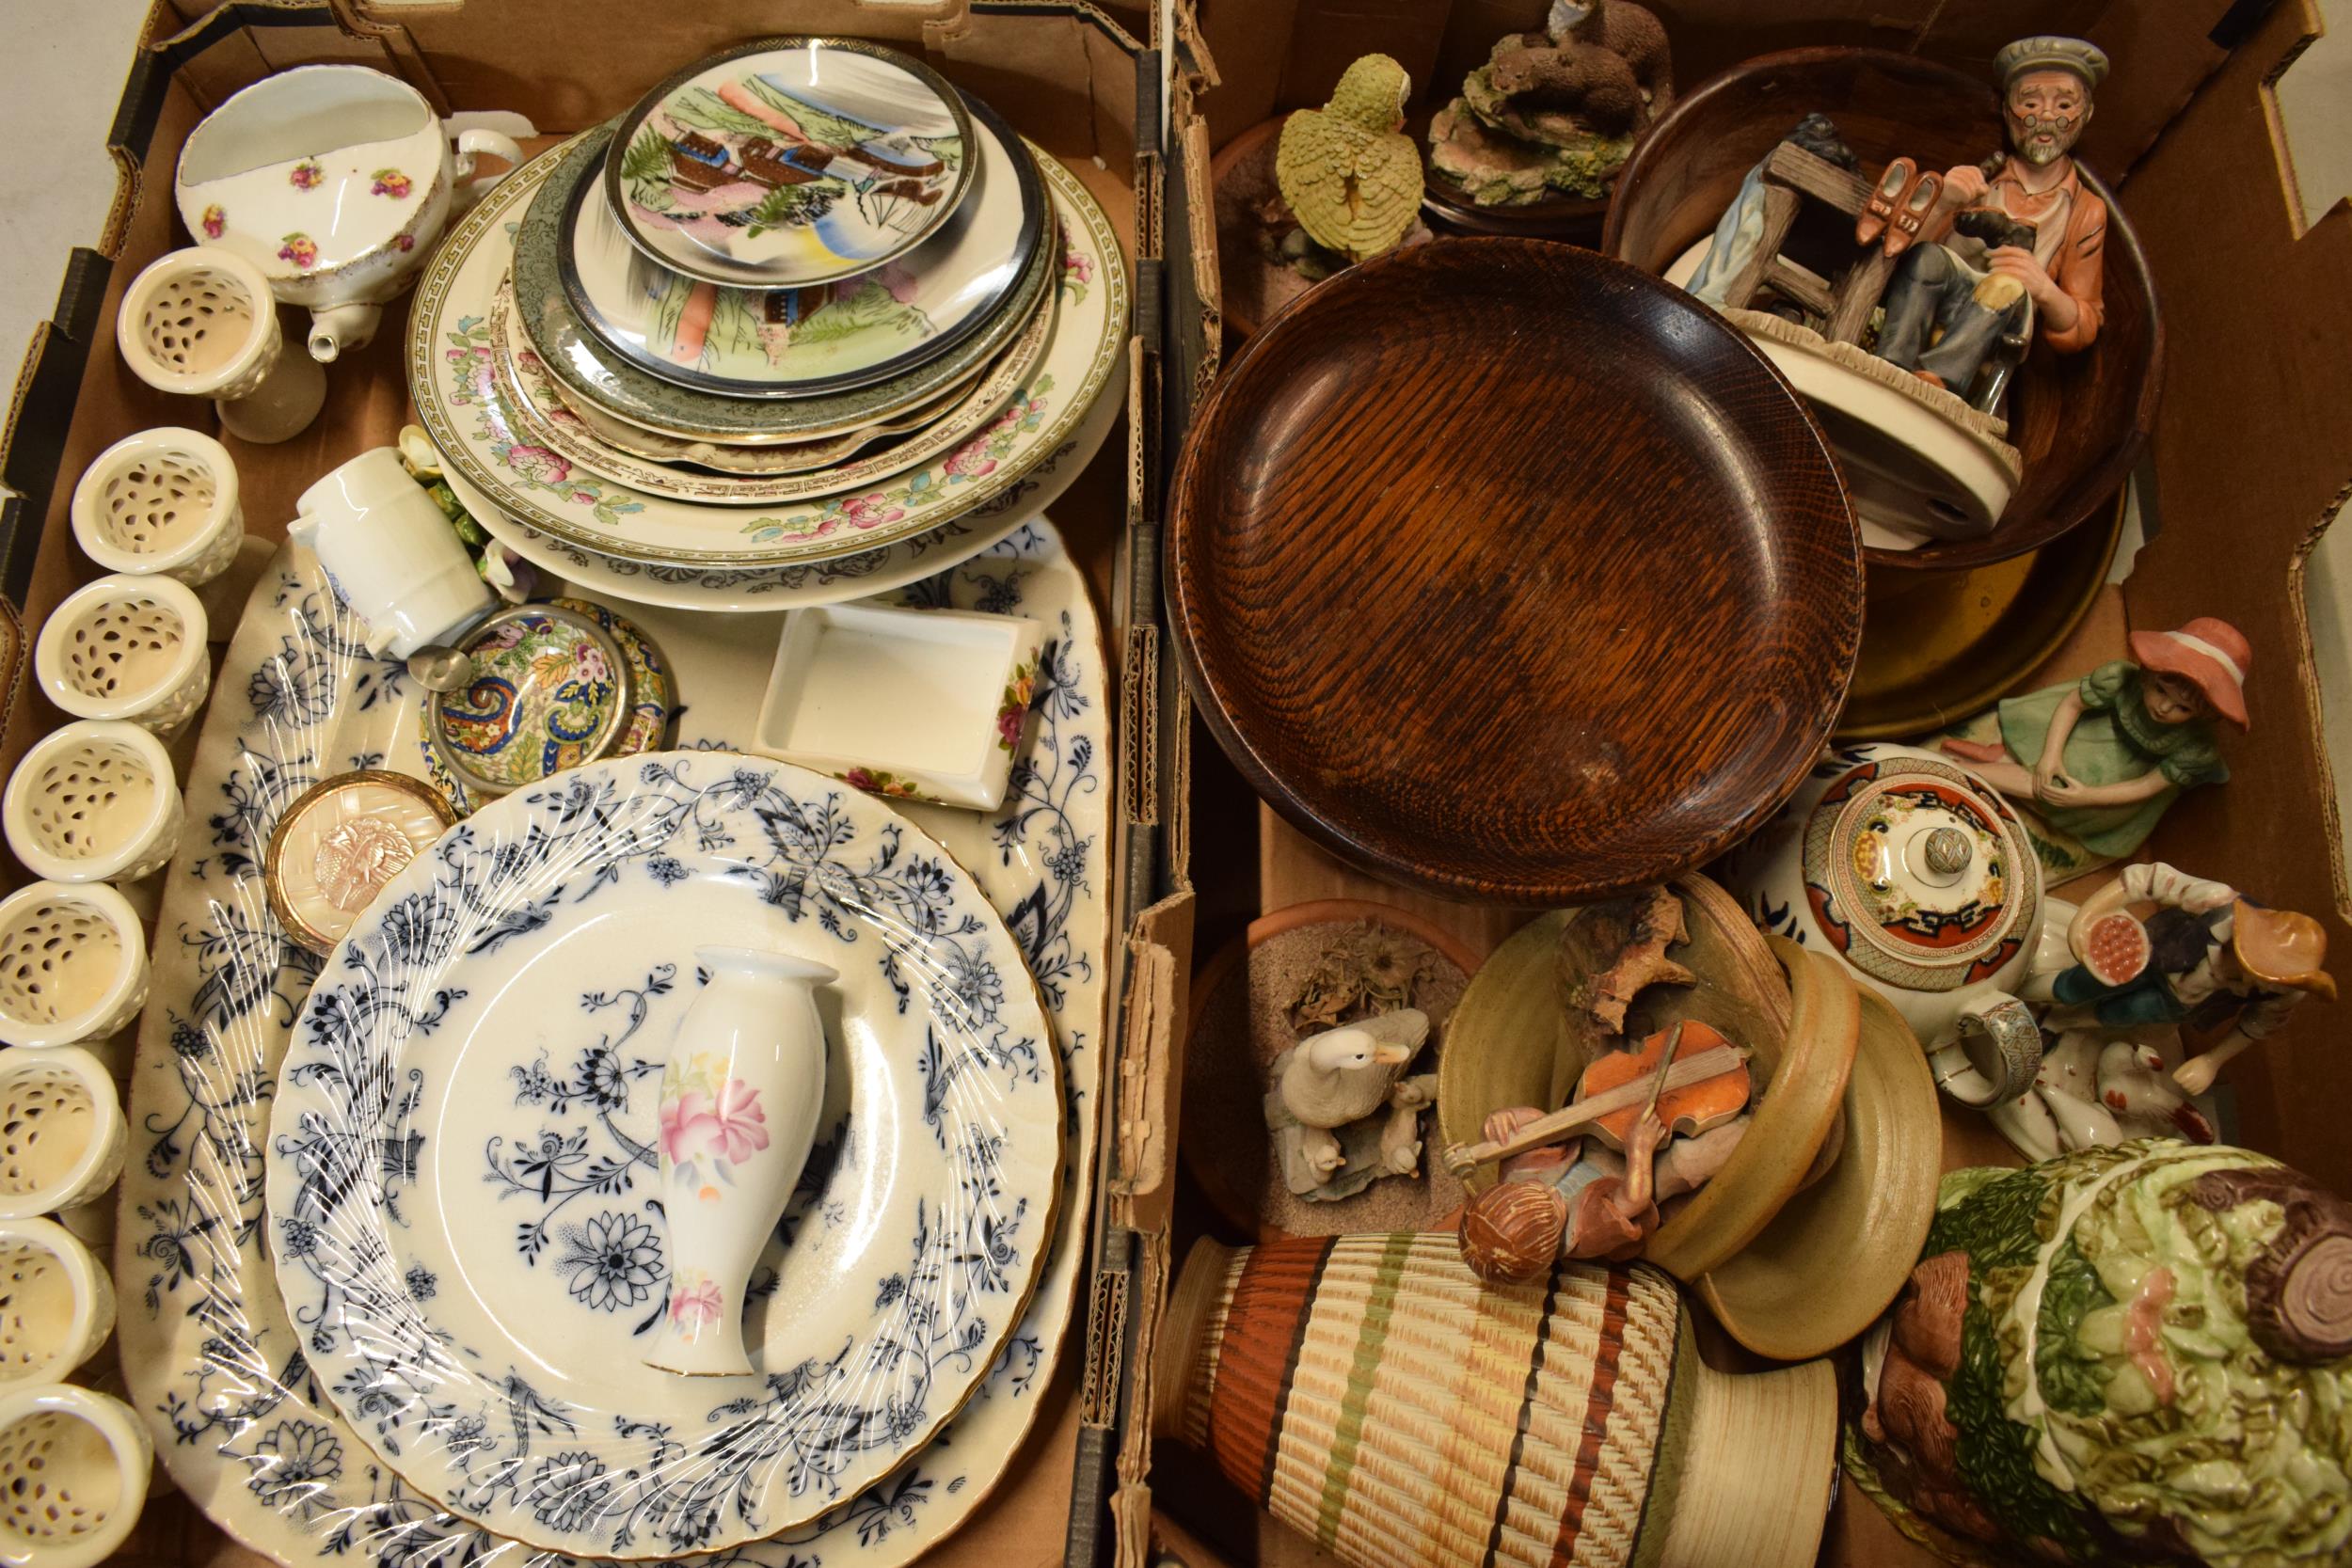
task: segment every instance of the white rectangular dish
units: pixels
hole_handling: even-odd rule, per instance
[[[1033,689],[1042,638],[1039,623],[1025,618],[975,612],[907,610],[852,603],[797,610],[787,613],[751,750],[844,779],[871,793],[986,810],[1001,803]]]

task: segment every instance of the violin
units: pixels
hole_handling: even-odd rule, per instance
[[[1669,1088],[1670,1070],[1684,1060],[1733,1044],[1717,1030],[1699,1021],[1684,1021],[1645,1038],[1638,1045],[1599,1056],[1588,1065],[1578,1085],[1577,1100],[1583,1101],[1645,1078],[1651,1085],[1646,1101],[1595,1117],[1588,1125],[1591,1132],[1627,1155],[1626,1198],[1638,1205],[1648,1202],[1655,1150],[1672,1136],[1699,1133],[1734,1119],[1746,1108],[1753,1089],[1745,1057],[1712,1074]]]

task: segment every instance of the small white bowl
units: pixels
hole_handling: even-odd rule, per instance
[[[121,1401],[91,1389],[57,1383],[24,1386],[0,1394],[0,1563],[11,1568],[96,1568],[127,1540],[144,1506],[153,1465],[152,1443],[144,1422]]]
[[[162,427],[135,434],[107,449],[86,469],[74,491],[70,511],[76,539],[84,552],[105,571],[133,575],[164,574],[194,588],[211,580],[232,564],[245,533],[236,465],[225,447],[206,435],[181,427]]]
[[[200,708],[209,690],[208,622],[200,603],[186,586],[168,578],[114,575],[90,583],[60,602],[41,628],[35,649],[35,672],[49,700],[75,718],[129,721],[161,736],[170,736]]]
[[[52,1046],[103,1039],[130,1022],[147,999],[149,970],[142,924],[120,893],[102,883],[76,885],[39,880],[0,901],[0,1043],[20,1046]]]
[[[40,1218],[0,1220],[0,1388],[24,1384],[65,1381],[97,1352],[116,1324],[116,1302],[111,1281],[87,1246],[53,1220]]]
[[[184,814],[174,769],[163,744],[149,731],[124,721],[78,721],[48,735],[27,751],[0,798],[0,816],[9,847],[34,876],[60,882],[135,881],[164,867],[181,839]]]
[[[89,1203],[119,1179],[127,1149],[127,1127],[113,1078],[92,1053],[80,1047],[21,1047],[0,1053],[0,1220],[24,1219]]]

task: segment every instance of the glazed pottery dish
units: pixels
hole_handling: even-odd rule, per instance
[[[1117,399],[1107,397],[1126,338],[1127,286],[1109,219],[1058,163],[1044,167],[1067,243],[1039,252],[1055,269],[1053,322],[1039,368],[964,441],[913,467],[882,472],[855,488],[768,509],[680,501],[575,471],[569,460],[521,436],[500,388],[488,322],[510,248],[504,224],[528,202],[558,157],[551,152],[503,183],[457,227],[421,285],[413,311],[408,369],[411,393],[450,475],[461,476],[508,518],[599,556],[681,567],[769,568],[861,553],[936,530],[999,501],[1031,514],[1046,498],[1030,484],[1049,464],[1063,472],[1095,422],[1116,417]],[[780,405],[711,399],[757,411]],[[544,344],[532,344],[552,372]]]
[[[608,441],[567,404],[534,350],[515,341],[511,287],[501,285],[491,311],[491,343],[501,393],[519,435],[596,474],[668,499],[712,505],[763,505],[841,493],[914,467],[968,439],[998,413],[1028,380],[1043,356],[1057,317],[1052,300],[1044,300],[1019,336],[950,403],[925,405],[931,418],[921,429],[889,440],[881,432],[866,438],[872,450],[833,459],[795,457],[804,450],[821,453],[835,446],[856,450],[858,436],[797,447],[744,450],[786,458],[775,474],[715,473],[645,458]]]
[[[260,267],[278,300],[313,309],[310,354],[323,362],[365,345],[373,336],[384,303],[405,288],[429,253],[479,152],[488,152],[515,167],[523,158],[514,140],[488,130],[449,131],[419,92],[392,76],[360,65],[312,65],[272,74],[231,96],[195,128],[183,149],[174,182],[178,210],[189,232]]]
[[[344,939],[311,995],[278,1082],[267,1170],[279,1284],[322,1385],[410,1483],[499,1533],[573,1554],[654,1559],[724,1547],[807,1523],[910,1456],[972,1393],[1018,1320],[1041,1268],[1059,1181],[1063,1116],[1057,1055],[1018,946],[976,884],[934,844],[872,797],[791,767],[706,751],[591,765],[485,806],[392,879]],[[746,1299],[732,1292],[710,1242],[658,1202],[657,1162],[697,1162],[696,1191],[744,1191],[801,1108],[730,1072],[716,1040],[681,1032],[710,973],[707,947],[763,947],[831,971],[819,1147]],[[680,1378],[648,1365],[652,1330],[746,1312],[751,1370]],[[542,1136],[584,1101],[599,1107],[579,1151],[549,1156]],[[552,1450],[529,1436],[548,1421],[564,1433]],[[485,1192],[508,1223],[481,1224]]]
[[[673,271],[629,242],[605,198],[597,163],[582,166],[570,189],[568,218],[556,229],[558,267],[572,311],[592,333],[642,368],[682,385],[734,396],[797,397],[851,388],[888,379],[950,348],[990,322],[1009,297],[1044,232],[1045,197],[1034,162],[1020,138],[982,103],[965,99],[977,125],[978,163],[971,190],[946,224],[905,255],[841,281],[777,291],[728,288]]]
[[[1178,646],[1195,695],[1218,739],[1260,794],[1306,833],[1371,872],[1456,898],[1540,906],[1588,900],[1669,879],[1744,838],[1804,778],[1840,708],[1860,636],[1861,566],[1853,521],[1826,445],[1785,382],[1720,318],[1656,280],[1573,247],[1492,238],[1432,243],[1356,266],[1319,286],[1261,331],[1213,388],[1179,458],[1169,522],[1167,584]]]
[[[437,1451],[406,1424],[387,1439],[369,1418],[347,1423],[307,1352],[312,1323],[294,1318],[273,1272],[286,1238],[263,1206],[273,1096],[281,1057],[311,1054],[294,1025],[314,983],[361,978],[291,949],[262,898],[262,850],[303,791],[372,758],[418,777],[418,684],[399,664],[373,659],[308,554],[290,547],[264,572],[232,643],[187,776],[204,832],[191,835],[165,881],[162,928],[185,937],[161,946],[128,1093],[135,1147],[123,1176],[119,1333],[129,1393],[180,1488],[246,1547],[290,1562],[344,1554],[389,1568],[421,1554],[483,1564],[521,1564],[533,1551],[441,1509],[402,1477],[412,1456]],[[1015,1320],[951,1422],[859,1494],[850,1479],[816,1519],[726,1552],[737,1568],[898,1568],[962,1526],[997,1488],[1047,1401],[1082,1276],[1109,966],[1111,687],[1081,571],[1049,524],[1034,519],[989,552],[894,594],[894,602],[1016,613],[1044,624],[1049,636],[1010,790],[993,815],[891,802],[962,864],[1021,945],[1064,1068],[1067,1157],[1052,1213],[1032,1205],[1007,1243],[1040,1271],[1027,1305],[998,1295],[986,1315]],[[481,1169],[456,1173],[505,1269],[522,1267],[547,1297],[529,1331],[553,1344],[555,1326],[623,1317],[613,1361],[643,1359],[632,1328],[663,1301],[666,1276],[632,1304],[644,1209],[652,1165],[636,1161],[625,1194],[571,1197],[548,1228],[551,1243],[528,1268],[503,1243],[548,1211],[533,1195],[495,1196],[483,1146],[444,1148],[420,1148],[417,1172],[469,1152]],[[625,1061],[665,1056],[671,1039],[647,1026],[612,1052],[598,1043],[628,1027],[626,1005],[589,1013],[568,1002],[547,1017],[546,1081],[481,1083],[482,1116],[501,1111],[537,1144],[602,1127],[608,1102],[624,1129],[658,1126],[659,1072],[618,1080]],[[752,734],[781,616],[753,626],[691,611],[633,610],[691,695],[675,743],[739,752]],[[634,1551],[690,1555],[693,1520],[644,1529]],[[560,1425],[532,1428],[529,1474],[579,1446]],[[673,1021],[697,991],[689,952],[672,990],[647,1002]],[[402,1278],[435,1304],[463,1280]],[[549,1201],[565,1197],[582,1167],[563,1164]],[[765,830],[726,854],[767,854]],[[929,1162],[943,1159],[930,1126],[916,1125]],[[575,911],[593,926],[608,889]],[[812,1239],[840,1231],[803,1211]],[[586,1087],[561,1111],[546,1093]],[[698,1408],[678,1441],[705,1437]],[[696,754],[713,783],[736,776]],[[389,1440],[403,1450],[389,1465],[373,1446]],[[644,971],[594,983],[635,988]],[[619,787],[643,759],[607,771]]]
[[[845,605],[788,611],[756,728],[754,750],[886,795],[990,809],[1003,798],[1036,680],[1042,627],[1025,617],[908,610],[875,606]]]
[[[772,288],[807,286],[866,272],[914,247],[948,221],[974,184],[975,133],[960,94],[921,62],[877,44],[852,40],[787,37],[748,44],[703,60],[659,84],[621,119],[601,176],[610,208],[633,243],[671,269],[718,284]]]
[[[543,156],[550,167],[535,173],[527,207],[505,217],[523,219],[510,240],[500,236],[501,251],[511,249],[519,327],[559,381],[574,393],[631,422],[674,436],[735,442],[796,440],[853,430],[889,417],[954,386],[1001,350],[1050,290],[1053,251],[1049,245],[1035,246],[1000,308],[968,336],[889,377],[823,393],[772,399],[684,385],[646,371],[631,355],[613,348],[580,320],[569,301],[560,262],[571,182],[590,177],[612,131],[600,125]],[[1052,216],[1063,217],[1065,203],[1057,196]],[[1025,156],[1045,161],[1024,143]]]

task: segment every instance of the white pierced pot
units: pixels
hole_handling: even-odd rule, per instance
[[[287,355],[269,281],[253,263],[223,248],[197,246],[168,253],[145,268],[126,291],[118,317],[118,345],[127,363],[148,384],[168,393],[212,397],[225,427],[241,439],[262,443],[284,440],[309,425],[325,399],[325,372],[305,353]]]
[[[143,1421],[121,1401],[95,1390],[50,1382],[0,1392],[0,1562],[10,1568],[96,1568],[128,1539],[146,1499],[153,1461],[151,1439]]]
[[[92,1053],[82,1047],[20,1048],[0,1053],[0,1220],[24,1219],[87,1203],[113,1185],[121,1173],[127,1148],[127,1128],[112,1076]]]
[[[22,1047],[59,1046],[107,1037],[130,1022],[147,999],[149,967],[141,922],[120,893],[103,884],[72,885],[47,880],[32,883],[0,902],[0,1042]],[[0,1053],[0,1077],[13,1057]]]
[[[133,575],[162,573],[194,588],[211,580],[232,564],[245,533],[236,467],[226,448],[207,435],[181,427],[161,427],[134,435],[109,448],[90,465],[76,486],[71,507],[72,524],[82,550],[106,571]]]
[[[65,1380],[96,1354],[115,1325],[116,1303],[111,1281],[88,1247],[56,1222],[39,1217],[0,1221],[0,1388]]]
[[[116,576],[99,578],[63,600],[43,625],[35,647],[36,674],[52,703],[78,719],[128,721],[165,737],[174,733],[200,708],[209,690],[208,622],[200,603],[187,587],[167,577]]]
[[[79,721],[52,733],[30,748],[9,779],[0,809],[9,847],[35,876],[59,882],[135,881],[163,868],[178,847],[185,815],[170,759],[162,743],[150,732],[127,721]]]

